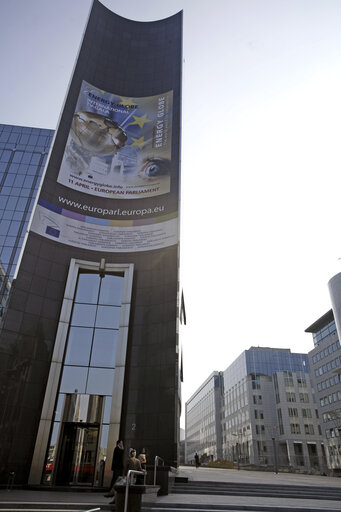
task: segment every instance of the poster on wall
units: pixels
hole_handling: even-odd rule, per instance
[[[144,218],[150,212],[148,208],[136,210],[136,219],[132,220],[112,220],[105,217],[101,218],[75,212],[48,202],[39,197],[31,225],[31,231],[57,242],[85,249],[108,252],[132,252],[145,251],[164,248],[176,244],[178,240],[178,216],[177,211],[166,215],[162,215],[152,218]],[[121,210],[122,219],[127,219],[124,213],[130,210]]]
[[[130,98],[119,96],[114,93],[101,90],[83,81],[76,106],[57,181],[66,187],[89,194],[106,198],[133,199],[156,196],[170,192],[172,112],[173,95],[172,91],[153,96],[138,98]]]
[[[48,195],[43,188],[37,203],[30,228],[35,233],[60,243],[96,251],[131,252],[159,249],[178,243],[178,214],[177,207],[171,210],[165,205],[171,193],[171,144],[173,97],[173,91],[142,98],[128,98],[101,90],[83,81],[81,87],[56,181],[63,186],[56,191],[48,187]]]

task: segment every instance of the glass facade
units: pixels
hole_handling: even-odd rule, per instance
[[[320,344],[332,334],[336,334],[336,325],[334,320],[333,320],[313,334],[313,339],[315,347],[316,346]]]
[[[1,284],[0,293],[1,313],[6,304],[9,288],[14,276],[19,256],[23,243],[32,210],[36,197],[42,174],[54,133],[54,130],[41,129],[0,124],[0,264]]]
[[[249,350],[245,351],[246,367],[247,374],[253,373],[266,375],[271,377],[276,372],[289,370],[292,372],[300,372],[309,373],[309,360],[307,354],[293,353],[288,349],[278,349],[264,348],[258,349],[252,346]]]
[[[101,485],[103,477],[101,470],[106,458],[112,396],[114,391],[114,378],[124,276],[106,274],[102,278],[99,274],[82,272],[79,273],[67,339],[61,380],[57,399],[57,403],[43,479],[44,483]],[[77,448],[70,456],[66,448],[67,439],[73,439]],[[96,401],[97,417],[90,419],[89,408]],[[73,411],[70,418],[71,403]]]

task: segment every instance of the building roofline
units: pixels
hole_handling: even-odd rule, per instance
[[[306,327],[305,332],[310,333],[315,333],[317,332],[329,323],[334,320],[333,310],[331,308],[329,311],[322,316],[311,325],[307,328]]]
[[[204,388],[213,377],[218,376],[223,372],[215,371],[213,371],[206,379],[197,389],[185,403],[186,405],[193,400],[198,393]]]

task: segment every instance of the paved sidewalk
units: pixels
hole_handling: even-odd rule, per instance
[[[261,484],[299,485],[318,486],[323,487],[325,486],[341,488],[341,478],[312,475],[289,473],[280,473],[276,474],[272,472],[255,471],[230,469],[213,468],[201,467],[197,468],[189,466],[180,466],[178,473],[179,476],[184,476],[189,478],[189,480],[198,481],[234,482]]]
[[[314,475],[308,475],[288,473],[281,473],[275,474],[270,472],[252,471],[228,469],[205,468],[201,467],[197,469],[193,467],[184,466],[179,468],[179,476],[184,476],[193,481],[208,481],[253,484],[289,485],[314,486],[324,489],[328,492],[328,487],[334,487],[341,488],[341,478],[336,478],[325,477]],[[273,510],[277,507],[292,507],[293,511],[299,507],[301,508],[305,507],[307,511],[316,509],[335,510],[341,510],[341,502],[332,500],[322,500],[282,498],[276,498],[245,496],[223,496],[201,495],[170,494],[167,496],[157,498],[157,503],[166,503],[174,505],[180,503],[192,504],[195,508],[196,504],[216,505],[241,506],[261,506],[274,507]]]
[[[178,476],[186,476],[191,480],[203,481],[232,482],[290,485],[301,485],[318,486],[321,490],[325,489],[328,493],[328,487],[341,487],[341,479],[309,475],[300,475],[288,473],[281,473],[277,474],[255,471],[249,471],[225,469],[203,468],[180,467]],[[162,505],[171,505],[181,504],[192,505],[195,511],[197,504],[206,505],[209,510],[210,505],[224,505],[230,508],[234,505],[237,507],[260,506],[270,507],[275,511],[277,507],[291,507],[294,512],[298,507],[305,508],[307,512],[315,510],[341,510],[341,502],[328,500],[289,499],[246,496],[223,496],[201,495],[170,494],[166,496],[158,497],[156,503]],[[38,505],[44,503],[59,504],[61,509],[63,504],[79,504],[80,509],[84,510],[97,507],[108,508],[109,499],[104,497],[102,493],[96,492],[65,492],[37,490],[19,490],[13,489],[9,491],[0,490],[0,507],[3,508],[5,503],[34,503]]]

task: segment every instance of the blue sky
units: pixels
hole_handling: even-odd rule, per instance
[[[303,330],[331,307],[326,283],[334,274],[341,271],[340,203],[341,69],[341,2],[336,0],[213,0],[209,3],[198,0],[123,2],[104,0],[103,4],[122,16],[142,21],[163,18],[184,9],[182,172],[182,215],[181,274],[186,300],[188,324],[181,332],[185,363],[184,401],[190,396],[211,371],[225,369],[243,350],[253,346],[271,346],[306,352],[312,348],[312,338]],[[90,0],[0,0],[0,122],[48,128],[56,127],[91,4]]]

